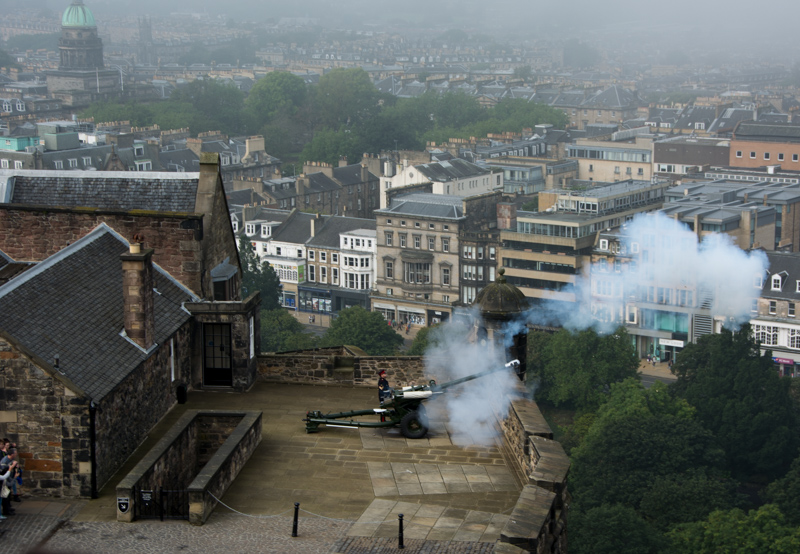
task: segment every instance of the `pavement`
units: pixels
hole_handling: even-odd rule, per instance
[[[34,547],[39,552],[173,552],[183,551],[226,552],[235,551],[259,552],[348,553],[395,551],[398,543],[399,514],[403,514],[406,552],[490,552],[522,489],[496,445],[453,444],[450,430],[433,408],[429,411],[431,430],[425,439],[404,439],[397,429],[358,429],[321,426],[318,433],[306,434],[302,419],[308,409],[326,412],[360,409],[376,404],[377,395],[373,389],[259,383],[245,394],[192,390],[187,404],[176,406],[159,424],[96,500],[67,501],[29,498],[16,505],[19,513],[0,523],[8,532],[0,538],[0,550],[23,553]],[[116,523],[115,485],[187,409],[222,409],[236,405],[236,409],[263,410],[262,441],[205,525],[197,527],[183,521]],[[291,537],[293,503],[299,502],[298,537]]]
[[[322,426],[317,434],[306,434],[302,420],[307,410],[344,411],[372,406],[377,398],[374,390],[327,386],[258,384],[246,393],[190,391],[188,402],[171,410],[94,501],[27,497],[13,505],[17,513],[0,523],[0,547],[5,553],[46,552],[171,552],[201,550],[207,553],[238,551],[257,552],[358,553],[395,551],[398,541],[399,513],[404,515],[405,551],[431,553],[490,552],[522,489],[496,446],[453,444],[451,431],[434,409],[428,411],[433,424],[427,438],[416,440],[403,438],[398,429],[349,429]],[[264,411],[262,441],[206,524],[199,528],[184,521],[139,521],[129,524],[116,522],[115,485],[187,409],[221,409],[230,408]],[[644,381],[675,381],[666,363],[648,364],[645,360],[639,370]],[[298,536],[291,537],[294,502],[300,502]]]

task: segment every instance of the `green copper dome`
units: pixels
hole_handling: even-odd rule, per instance
[[[93,16],[90,10],[83,4],[83,0],[73,0],[73,2],[64,12],[62,19],[62,27],[97,27]]]

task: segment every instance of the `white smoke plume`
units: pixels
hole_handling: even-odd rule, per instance
[[[623,254],[636,262],[626,268],[599,263],[590,266],[569,290],[576,295],[576,303],[545,302],[528,311],[521,319],[508,323],[504,331],[505,338],[510,341],[514,335],[525,332],[528,324],[562,327],[575,331],[594,327],[598,332],[610,332],[625,321],[624,304],[635,299],[657,305],[659,310],[668,311],[674,306],[686,308],[704,305],[714,316],[724,318],[726,325],[736,327],[749,319],[753,301],[759,297],[760,289],[754,286],[755,277],[766,275],[768,264],[766,255],[760,251],[746,252],[737,247],[726,234],[707,235],[702,241],[686,226],[660,213],[637,216],[620,231]],[[509,370],[459,385],[444,392],[440,400],[430,403],[436,415],[433,419],[445,419],[454,441],[460,444],[494,444],[497,434],[494,422],[494,409],[508,407],[517,377]],[[431,335],[431,347],[426,354],[427,371],[440,383],[506,364],[504,349],[470,340],[473,331],[456,322],[448,322],[436,328]],[[472,317],[480,321],[479,308],[473,306]]]
[[[494,445],[499,435],[495,410],[506,413],[517,378],[512,369],[503,368],[493,374],[459,384],[445,390],[428,403],[430,419],[445,421],[454,444],[465,445]],[[472,341],[473,330],[458,322],[448,322],[433,329],[431,341],[437,345],[427,351],[425,358],[427,371],[440,385],[448,381],[502,367],[507,361],[503,351],[489,344]],[[481,315],[475,308],[472,315],[479,320]]]
[[[735,245],[729,235],[718,233],[705,236],[702,241],[686,225],[659,213],[638,215],[621,230],[622,257],[629,257],[634,261],[631,266],[595,263],[578,277],[574,286],[567,291],[575,294],[577,301],[573,306],[562,302],[546,302],[527,313],[527,323],[564,327],[571,330],[594,328],[600,332],[609,332],[625,321],[624,304],[635,301],[663,305],[659,309],[670,312],[671,306],[708,308],[713,316],[724,319],[728,327],[737,327],[749,319],[753,302],[759,297],[760,289],[754,286],[755,277],[767,275],[768,261],[763,251],[746,252]]]

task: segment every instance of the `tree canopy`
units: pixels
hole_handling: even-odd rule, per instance
[[[279,115],[292,117],[306,101],[307,95],[306,85],[302,78],[285,71],[273,71],[257,81],[250,91],[245,102],[250,125],[255,129],[259,129],[265,124],[272,121]]]
[[[534,332],[529,339],[529,347],[532,351],[529,356],[529,369],[533,378],[538,381],[537,399],[546,401],[556,406],[566,404],[580,411],[594,411],[605,399],[609,385],[631,377],[636,378],[639,362],[629,336],[623,327],[610,334],[601,335],[591,329],[574,333],[564,329],[552,335]]]
[[[788,522],[796,526],[800,526],[800,455],[792,463],[790,468],[786,475],[770,484],[765,491],[764,495],[767,500],[777,505],[786,518]]]
[[[718,470],[723,462],[723,453],[715,444],[713,436],[695,420],[693,408],[684,400],[671,397],[663,383],[657,382],[648,390],[632,378],[611,386],[608,401],[600,407],[594,422],[579,445],[572,450],[572,464],[569,480],[575,503],[583,511],[604,505],[621,504],[632,508],[652,522],[663,527],[701,517],[717,508],[731,508],[734,504],[733,483],[726,481]],[[676,501],[686,501],[692,505],[690,509],[684,504],[671,505]]]
[[[787,523],[783,515],[775,505],[768,504],[747,513],[738,508],[728,511],[716,511],[710,514],[706,520],[683,525],[671,532],[670,536],[673,542],[673,551],[679,554],[717,554],[722,552],[732,554],[787,554],[800,552],[800,528]]]
[[[785,471],[797,453],[798,441],[798,427],[797,416],[789,391],[790,383],[777,375],[769,353],[762,355],[748,325],[744,325],[739,332],[734,333],[724,328],[720,334],[706,335],[696,342],[688,344],[678,356],[673,369],[678,378],[674,386],[675,393],[689,402],[697,411],[697,415],[702,424],[713,433],[725,452],[729,469],[736,474],[746,476],[761,474],[773,477]]]
[[[290,350],[297,350],[314,348],[317,342],[316,337],[305,331],[305,327],[284,308],[279,308],[271,310],[261,310],[261,349],[265,352],[278,352]]]
[[[641,518],[632,508],[618,504],[599,506],[586,512],[574,511],[570,516],[569,552],[575,554],[658,554],[667,543],[666,539],[646,521]]]
[[[281,284],[277,274],[268,262],[262,261],[254,251],[245,236],[240,236],[239,253],[242,270],[242,296],[246,297],[258,290],[261,294],[261,310],[274,310],[280,308],[280,300]]]
[[[374,356],[386,356],[396,354],[398,349],[403,343],[403,337],[394,331],[380,313],[368,311],[359,306],[355,306],[340,311],[320,341],[320,347],[350,345],[355,346]]]

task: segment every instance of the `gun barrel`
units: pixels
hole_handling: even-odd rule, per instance
[[[518,360],[514,360],[502,366],[493,368],[485,371],[470,375],[450,381],[440,384],[433,385],[432,390],[436,391],[445,389],[453,386],[489,375],[507,368],[512,368],[516,369],[520,362]]]

